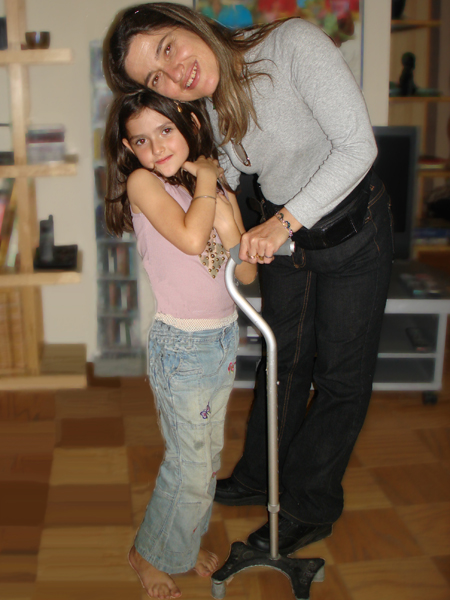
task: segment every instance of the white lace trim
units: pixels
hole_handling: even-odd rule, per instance
[[[161,321],[168,325],[175,327],[180,330],[189,332],[213,329],[219,329],[227,326],[237,320],[237,311],[235,310],[232,314],[226,317],[215,319],[185,319],[179,318],[166,314],[157,312],[154,319]]]

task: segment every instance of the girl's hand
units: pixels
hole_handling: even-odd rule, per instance
[[[231,227],[237,227],[236,223],[235,223],[233,206],[232,205],[224,194],[218,193],[216,197],[216,207],[214,223],[214,227],[218,232],[221,236],[221,230]]]
[[[218,161],[211,158],[205,158],[204,156],[200,156],[195,162],[186,161],[183,165],[183,168],[194,176],[198,178],[199,172],[210,173],[217,179],[223,176],[224,172],[223,168],[220,167]]]

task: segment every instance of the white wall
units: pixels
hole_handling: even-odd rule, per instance
[[[371,120],[373,125],[382,126],[388,124],[389,102],[389,82],[390,48],[391,6],[391,0],[364,0],[364,12],[363,89]]]
[[[121,0],[27,0],[27,30],[47,30],[51,32],[51,47],[72,47],[74,54],[74,64],[61,66],[38,66],[30,68],[31,94],[31,118],[33,123],[63,123],[66,128],[66,142],[68,150],[79,155],[78,173],[75,177],[43,178],[37,181],[38,219],[47,218],[50,213],[54,215],[56,244],[77,244],[83,256],[83,271],[81,284],[69,286],[48,286],[43,289],[44,321],[45,340],[49,343],[87,343],[88,359],[92,360],[96,347],[96,250],[94,224],[92,151],[91,146],[91,118],[89,68],[89,44],[91,40],[102,39],[111,21],[120,9],[139,2]],[[387,124],[388,102],[390,0],[365,0],[364,43],[364,92],[374,126]],[[152,309],[147,288],[139,298],[144,309],[143,327]],[[0,122],[9,121],[7,95],[2,93],[0,97]],[[9,135],[0,129],[0,150],[9,149]],[[6,73],[0,72],[0,88],[3,92],[7,85]],[[3,0],[0,0],[0,14],[4,14]]]

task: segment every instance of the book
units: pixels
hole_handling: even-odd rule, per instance
[[[18,221],[18,215],[15,213],[13,225],[6,254],[4,266],[9,269],[14,269],[16,266],[16,262],[18,258],[19,252],[19,244]]]
[[[4,268],[9,252],[9,248],[15,222],[16,222],[16,232],[17,230],[16,212],[17,200],[16,185],[14,184],[12,188],[11,195],[3,217],[2,226],[0,236],[0,268]]]

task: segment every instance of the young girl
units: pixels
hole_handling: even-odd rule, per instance
[[[109,230],[118,235],[134,229],[139,251],[150,279],[157,302],[157,313],[149,334],[149,375],[166,444],[166,452],[146,514],[129,555],[130,564],[134,568],[149,596],[159,598],[178,598],[182,593],[169,575],[193,569],[201,576],[209,576],[218,566],[217,556],[200,548],[200,538],[207,530],[220,462],[226,406],[233,385],[238,336],[235,306],[225,288],[224,273],[228,249],[238,243],[244,228],[235,197],[218,192],[218,178],[222,177],[208,119],[201,104],[173,102],[148,90],[116,98],[110,111],[105,140],[108,168],[108,193],[106,201],[106,220]],[[254,265],[243,263],[236,268],[236,276],[244,283],[252,282],[256,273]]]

